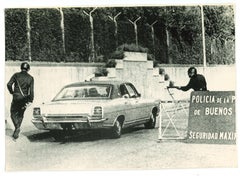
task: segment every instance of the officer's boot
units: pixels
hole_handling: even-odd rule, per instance
[[[19,137],[20,129],[20,127],[16,128],[13,134],[13,138],[16,139]]]

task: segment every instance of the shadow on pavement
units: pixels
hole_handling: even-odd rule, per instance
[[[92,131],[87,131],[84,133],[78,132],[75,134],[67,136],[62,140],[58,140],[63,144],[65,143],[78,142],[87,142],[101,140],[107,140],[105,139],[113,140],[111,139],[115,140],[117,139],[112,138],[110,130],[96,130]],[[145,128],[141,127],[133,127],[135,128],[131,128],[123,129],[121,138],[127,135],[128,134],[136,132]]]
[[[110,134],[112,133],[108,130],[103,130],[83,131],[76,131],[58,134],[57,136],[52,133],[53,132],[47,131],[42,131],[32,130],[34,131],[22,132],[22,135],[26,136],[29,141],[32,142],[60,142],[60,144],[75,142],[85,142],[101,140],[106,139],[113,139]],[[144,133],[144,127],[133,127],[135,128],[131,128],[123,129],[122,133],[122,137],[127,134],[132,133],[140,132]],[[7,132],[10,134],[13,134],[9,132]]]

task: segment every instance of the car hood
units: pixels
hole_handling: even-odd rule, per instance
[[[95,106],[103,106],[103,105],[106,101],[68,101],[54,101],[56,102],[52,102],[44,104],[40,106],[41,110],[41,114],[70,114],[68,115],[75,114],[91,114]]]

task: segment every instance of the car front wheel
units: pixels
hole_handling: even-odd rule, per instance
[[[122,126],[121,122],[117,119],[114,124],[113,128],[112,129],[112,137],[115,138],[120,138],[122,131]]]
[[[156,115],[154,115],[153,112],[150,116],[150,120],[146,123],[144,125],[146,129],[151,129],[155,128],[156,120]]]

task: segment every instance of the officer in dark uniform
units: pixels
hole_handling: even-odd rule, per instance
[[[183,91],[188,91],[189,89],[193,89],[195,91],[207,91],[207,84],[204,76],[200,74],[197,74],[197,69],[194,67],[190,67],[188,70],[188,75],[190,79],[189,83],[185,86],[181,86],[177,87],[176,88]]]
[[[20,129],[21,124],[23,119],[26,108],[29,104],[33,102],[34,96],[34,81],[33,77],[27,72],[30,70],[30,66],[27,62],[23,62],[21,65],[21,72],[15,73],[11,78],[7,84],[7,87],[9,91],[13,96],[10,112],[11,112],[11,118],[15,128],[13,135],[13,138],[16,139],[19,137]]]

